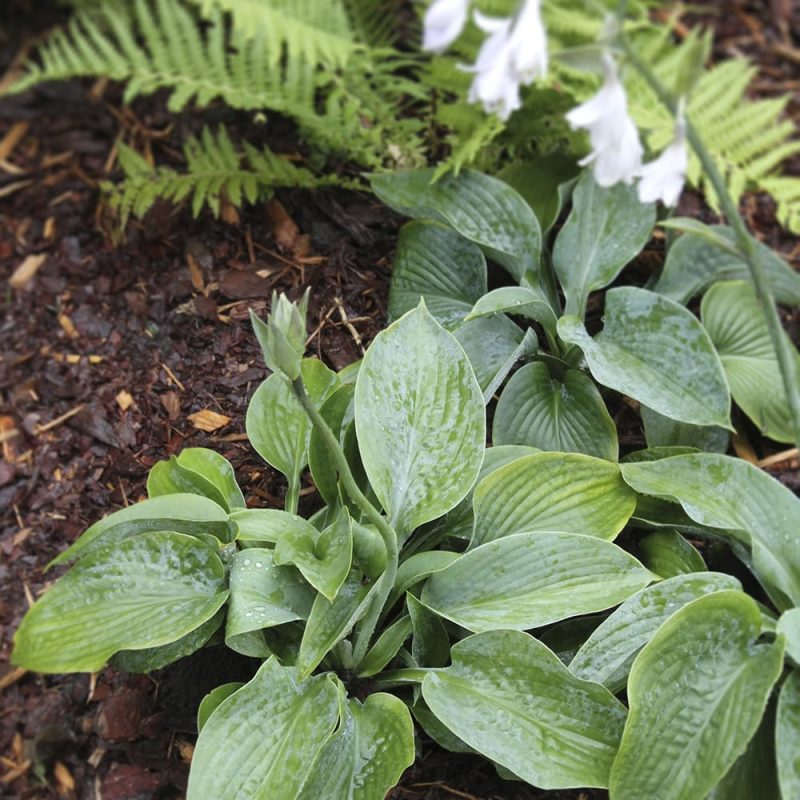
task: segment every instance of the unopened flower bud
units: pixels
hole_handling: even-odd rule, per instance
[[[251,312],[251,319],[266,365],[274,372],[281,373],[292,381],[300,376],[302,359],[305,351],[306,341],[306,319],[309,293],[308,289],[299,304],[289,301],[285,294],[278,295],[273,293],[270,313],[266,323]]]

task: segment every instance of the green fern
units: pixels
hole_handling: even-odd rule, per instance
[[[244,201],[251,203],[271,194],[276,188],[289,187],[313,188],[326,185],[347,183],[335,176],[317,176],[307,169],[295,165],[266,148],[259,149],[248,143],[243,144],[244,155],[238,152],[223,126],[215,134],[206,126],[199,137],[190,137],[184,145],[186,171],[182,173],[167,167],[154,168],[134,150],[122,143],[118,144],[119,161],[126,178],[119,184],[107,184],[105,188],[110,192],[111,205],[117,210],[122,228],[131,215],[142,217],[159,198],[178,204],[189,200],[194,217],[207,205],[217,217],[223,196],[235,206],[241,206]]]

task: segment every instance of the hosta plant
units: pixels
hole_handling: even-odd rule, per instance
[[[779,781],[784,800],[796,796],[798,731],[800,561],[795,544],[800,503],[789,491],[754,467],[724,455],[684,450],[649,450],[620,465],[612,457],[511,443],[486,447],[484,392],[466,350],[421,302],[376,337],[361,363],[336,374],[316,359],[301,359],[305,341],[304,307],[279,299],[268,322],[253,321],[271,376],[256,390],[247,412],[247,432],[256,450],[288,479],[286,510],[247,508],[229,462],[208,449],[192,448],[152,468],[147,499],[94,523],[57,561],[75,563],[30,609],[15,636],[14,663],[41,672],[99,671],[109,659],[123,670],[155,670],[216,640],[261,662],[249,683],[221,685],[205,698],[198,711],[199,734],[188,786],[189,800],[380,800],[415,758],[414,723],[444,747],[481,754],[504,776],[544,788],[607,787],[615,799],[731,797],[749,779],[760,793],[768,780]],[[727,544],[759,580],[758,603],[733,575],[707,570],[701,554],[677,529]],[[297,515],[298,477],[308,465],[324,505],[309,520]],[[776,755],[777,774],[758,775],[753,762],[764,753]],[[598,398],[581,379],[573,379],[592,416]],[[493,239],[493,253],[512,252]]]

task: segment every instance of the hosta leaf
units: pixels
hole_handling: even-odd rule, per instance
[[[468,358],[456,340],[439,325],[422,304],[376,337],[366,354],[356,384],[356,428],[363,462],[371,485],[392,523],[403,537],[425,522],[439,517],[459,502],[474,484],[482,461],[485,437],[485,415],[482,395]]]
[[[446,629],[441,619],[409,592],[406,597],[407,605],[413,628],[412,657],[417,664],[424,667],[442,667],[448,663],[450,654],[449,637]]]
[[[793,604],[800,604],[800,558],[798,554],[798,534],[800,519],[800,500],[788,489],[760,469],[740,459],[714,454],[703,453],[679,456],[646,463],[626,464],[621,467],[624,479],[638,492],[678,501],[692,520],[703,525],[728,531],[725,535],[731,538],[749,537],[752,544],[754,568],[757,576],[770,587],[774,587],[793,600]]]
[[[679,533],[673,530],[654,531],[640,540],[638,546],[642,563],[649,569],[663,579],[674,577],[680,575],[706,571],[706,565],[699,551]]]
[[[297,481],[308,460],[308,447],[311,425],[302,407],[294,396],[286,378],[279,374],[272,374],[257,388],[248,406],[246,417],[246,428],[248,437],[252,445],[262,458],[286,476],[291,483]],[[317,359],[304,359],[302,363],[302,378],[310,398],[319,407],[336,388],[338,380],[335,374]]]
[[[162,531],[166,530],[193,535],[210,534],[227,543],[232,537],[232,528],[229,524],[227,514],[216,502],[198,495],[184,493],[153,498],[137,503],[112,513],[92,525],[66,550],[53,560],[52,566],[86,556],[107,545],[118,543],[127,538],[150,531]]]
[[[277,509],[247,509],[230,514],[230,520],[236,527],[236,539],[243,542],[276,543],[283,537],[290,534],[301,535],[313,527],[307,520],[297,515]]]
[[[215,615],[194,630],[186,634],[174,642],[156,647],[137,650],[121,650],[113,655],[110,662],[115,668],[128,672],[137,673],[148,673],[162,668],[197,651],[205,645],[222,624],[225,617],[225,609],[221,608]]]
[[[495,315],[490,317],[483,317],[467,321],[455,331],[455,336],[466,352],[484,396],[484,400],[487,404],[517,361],[536,352],[538,344],[535,334],[530,330],[524,333],[519,327],[504,315]]]
[[[350,571],[353,554],[353,538],[352,521],[346,510],[342,510],[333,522],[320,532],[310,525],[301,533],[296,531],[289,532],[277,542],[274,554],[274,561],[276,565],[294,564],[310,584],[329,600],[333,600]]]
[[[622,287],[607,291],[603,331],[592,339],[578,317],[562,317],[558,324],[558,332],[562,339],[582,349],[592,374],[598,382],[637,400],[665,416],[692,424],[729,426],[730,396],[721,363],[706,332],[698,320],[686,309],[673,301],[649,291],[633,287]]]
[[[108,546],[86,556],[48,590],[28,611],[14,637],[13,663],[38,672],[95,672],[101,669],[112,654],[121,650],[150,648],[174,642],[200,626],[214,615],[227,599],[222,562],[213,549],[196,538],[178,533],[145,533]]]
[[[526,317],[542,323],[548,330],[555,330],[557,320],[552,308],[540,289],[536,289],[525,286],[511,286],[499,288],[485,294],[477,300],[468,315],[467,320],[491,315],[497,313],[507,313]]]
[[[490,258],[503,266],[518,280],[529,270],[538,272],[541,243],[540,226],[531,208],[517,192],[504,182],[484,174],[470,170],[461,170],[458,175],[448,174],[432,184],[434,169],[380,173],[371,177],[372,189],[381,200],[396,210],[411,217],[432,219],[446,223],[467,239],[477,244]]]
[[[332,733],[338,717],[338,690],[330,676],[322,675],[298,681],[294,668],[280,666],[275,658],[266,661],[252,680],[221,703],[206,722],[197,741],[188,785],[187,800],[273,800],[279,798],[295,800],[323,746]]]
[[[443,570],[460,557],[458,553],[441,550],[432,550],[414,554],[400,564],[387,608],[392,605],[410,589],[420,583],[435,572]]]
[[[363,704],[355,699],[348,700],[344,707],[339,729],[324,746],[297,800],[383,800],[389,789],[396,784],[404,770],[413,763],[415,755],[414,747],[413,724],[408,708],[401,700],[389,694],[376,693],[369,696]]]
[[[730,576],[718,573],[705,572],[674,577],[643,589],[629,598],[600,625],[578,651],[568,668],[580,678],[601,683],[614,693],[623,689],[634,657],[652,637],[663,622],[688,603],[715,591],[742,589],[738,580]]]
[[[725,452],[728,448],[730,433],[726,429],[716,426],[700,426],[678,421],[662,415],[644,405],[640,405],[640,412],[644,427],[645,437],[648,448],[671,447],[686,447],[711,452]]]
[[[750,270],[745,260],[733,254],[726,248],[722,248],[706,237],[687,232],[679,238],[668,251],[664,269],[654,290],[683,304],[715,282],[726,280],[750,280]],[[765,244],[755,241],[754,245],[763,265],[775,299],[779,302],[794,305],[800,304],[800,276],[781,257]],[[735,247],[735,238],[731,229],[723,226],[712,226],[712,233],[723,236]]]
[[[351,631],[356,622],[362,617],[368,608],[370,587],[362,583],[360,574],[354,571],[350,574],[332,602],[320,594],[316,597],[306,625],[297,660],[298,673],[302,676],[307,676],[316,668],[331,648]],[[373,590],[378,583],[372,585]]]
[[[186,492],[198,494],[212,499],[229,512],[246,506],[244,497],[236,481],[233,467],[226,458],[212,450],[205,448],[186,448],[177,456],[172,456],[169,460],[158,462],[151,470],[148,476],[147,489],[149,497]]]
[[[777,624],[777,632],[783,634],[786,640],[786,653],[800,666],[800,608],[793,608],[784,612],[780,617]]]
[[[599,611],[618,604],[648,584],[653,576],[637,560],[615,545],[597,538],[575,534],[538,531],[507,536],[469,551],[444,570],[433,574],[424,585],[421,601],[433,611],[470,630],[478,632],[502,628],[526,630],[578,615]]]
[[[480,482],[474,493],[475,525],[472,546],[519,532],[540,530],[587,534],[605,539],[613,539],[623,528],[635,508],[636,497],[621,478],[619,466],[610,462],[577,453],[540,453],[518,459],[494,471]]]
[[[780,442],[793,442],[792,417],[780,369],[761,308],[752,285],[743,281],[716,283],[704,296],[701,306],[702,321],[719,354],[734,400],[766,436]],[[795,351],[796,375],[800,377],[800,358]]]
[[[412,632],[412,622],[410,616],[404,615],[395,622],[385,628],[358,667],[357,677],[371,677],[384,669],[389,662],[393,659]]]
[[[198,733],[200,732],[211,715],[222,702],[245,684],[241,682],[232,682],[220,685],[204,696],[198,708],[197,719],[197,725]]]
[[[392,319],[397,319],[407,312],[417,307],[421,297],[432,315],[448,330],[458,325],[470,311],[475,303],[487,290],[487,270],[485,258],[479,247],[448,227],[437,223],[418,221],[406,224],[399,233],[389,297],[389,312]]]
[[[553,264],[566,296],[567,313],[582,315],[589,293],[606,286],[613,281],[625,265],[638,255],[651,236],[655,220],[655,205],[640,203],[635,186],[619,183],[607,189],[597,185],[591,171],[583,173],[574,190],[572,211],[557,236],[553,251]]]
[[[618,755],[611,770],[611,799],[646,798],[662,800],[701,800],[734,763],[756,731],[772,687],[782,669],[783,651],[782,643],[756,644],[761,628],[761,615],[755,602],[741,592],[717,592],[689,603],[664,623],[634,661],[628,682],[629,714]]]
[[[575,678],[547,647],[525,633],[505,630],[479,634],[466,638],[452,648],[452,667],[430,672],[423,681],[422,694],[432,712],[457,736],[473,748],[533,785],[547,789],[577,787],[605,787],[624,724],[626,709],[604,687]]]
[[[536,637],[552,651],[564,665],[568,666],[580,648],[599,625],[607,617],[603,612],[596,614],[570,618],[550,626],[546,631]]]
[[[800,796],[800,724],[800,670],[794,668],[789,674],[781,689],[778,702],[776,724],[776,751],[780,789],[783,800],[792,800]]]
[[[492,436],[494,445],[528,445],[544,450],[584,453],[613,461],[617,461],[618,449],[616,428],[597,389],[590,378],[578,370],[570,369],[565,372],[563,380],[553,379],[546,364],[536,362],[522,366],[511,378],[500,396],[493,421]]]
[[[261,637],[244,636],[249,633],[300,619],[308,619],[315,594],[294,567],[274,565],[272,550],[257,548],[247,548],[236,553],[231,564],[230,575],[230,596],[226,629],[226,644],[238,652],[254,656],[268,656],[269,650]]]

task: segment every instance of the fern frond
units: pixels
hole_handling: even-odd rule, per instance
[[[324,64],[330,67],[343,67],[359,46],[354,38],[345,6],[340,0],[190,0],[198,5],[204,18],[214,20],[223,12],[229,13],[235,30],[244,39],[260,37],[269,55],[269,66],[274,67],[281,59],[284,49],[289,59],[300,59],[313,64]]]
[[[402,0],[342,0],[345,9],[358,41],[370,47],[377,48],[384,48],[397,45],[400,32],[397,21]]]
[[[123,227],[130,216],[142,217],[159,198],[177,204],[190,199],[192,212],[196,217],[207,205],[217,217],[223,195],[235,206],[240,206],[245,202],[252,203],[276,189],[288,186],[306,188],[336,184],[348,184],[335,176],[319,176],[280,157],[265,147],[260,149],[248,143],[243,144],[244,155],[239,154],[223,126],[214,133],[206,126],[199,137],[192,137],[185,143],[186,172],[181,172],[165,167],[154,168],[131,148],[121,143],[118,147],[120,163],[126,177],[121,183],[107,187],[111,193],[111,203],[118,213]]]
[[[779,176],[766,178],[761,181],[761,188],[773,197],[777,205],[777,218],[791,233],[800,234],[800,179],[793,177],[785,177]]]

